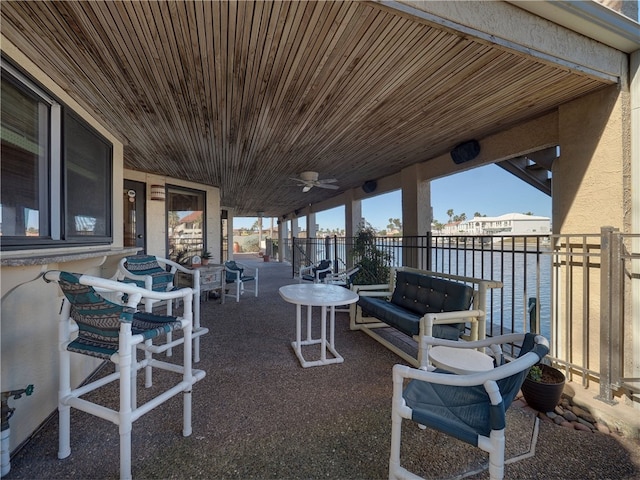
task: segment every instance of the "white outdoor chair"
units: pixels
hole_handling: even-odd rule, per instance
[[[192,389],[194,384],[205,377],[205,371],[192,369],[192,290],[188,288],[170,292],[155,292],[132,285],[102,278],[59,271],[48,271],[43,277],[46,282],[57,282],[65,297],[60,314],[59,338],[60,372],[58,399],[59,425],[59,444],[58,457],[62,459],[70,455],[70,411],[72,407],[107,420],[119,426],[120,438],[120,479],[131,479],[131,434],[133,422],[152,409],[157,407],[177,394],[183,393],[183,436],[189,436],[192,432],[191,420],[192,412]],[[73,389],[70,366],[72,353],[85,355],[112,362],[115,366],[115,372]],[[141,406],[137,406],[136,383],[137,372],[143,368],[158,368],[178,375],[177,382],[163,390]],[[150,297],[158,301],[182,299],[184,303],[184,311],[181,317],[164,316],[135,310],[139,302]],[[114,381],[119,382],[119,406],[115,409],[86,399],[82,396]],[[182,364],[159,361],[152,356],[180,343],[184,346]],[[123,293],[127,298],[126,305],[119,305],[109,301],[96,292],[96,288],[106,292]],[[174,330],[182,330],[184,339],[157,345],[152,344],[154,339],[165,335]],[[137,360],[136,349],[144,350],[145,356],[142,361]]]
[[[477,447],[489,454],[489,472],[491,480],[501,480],[504,475],[504,460],[506,412],[519,390],[531,366],[539,362],[549,351],[548,341],[544,337],[530,334],[511,334],[470,342],[460,342],[431,338],[430,344],[456,348],[491,348],[498,366],[484,372],[459,375],[443,371],[428,371],[397,364],[393,368],[393,387],[391,449],[389,468],[389,479],[416,479],[420,477],[402,467],[400,463],[402,421],[407,418],[422,426],[434,429]],[[522,343],[518,359],[503,364],[504,357],[500,345]],[[405,379],[411,380],[405,387]]]
[[[252,269],[252,275],[245,274],[245,272],[250,270],[246,265],[238,263],[235,261],[231,260],[225,262],[225,281],[226,285],[233,284],[235,285],[235,292],[228,295],[235,296],[237,303],[240,299],[240,295],[244,294],[246,291],[253,292],[256,298],[258,295],[258,269]],[[253,282],[254,287],[252,291],[244,286],[249,282]]]
[[[329,273],[324,277],[323,282],[327,284],[331,284],[343,286],[350,289],[352,284],[353,284],[353,280],[360,269],[360,265],[357,265],[343,272],[333,273]]]
[[[197,268],[191,269],[170,260],[150,255],[132,255],[120,260],[115,278],[122,282],[135,284],[139,287],[158,292],[166,292],[178,289],[175,284],[176,274],[179,271],[193,277],[192,283],[193,287],[193,314],[194,362],[200,362],[200,337],[208,332],[207,328],[201,327],[200,320],[200,297],[201,293],[200,282],[200,272]],[[146,312],[153,312],[153,304],[164,301],[147,296],[142,301]],[[167,300],[166,305],[166,315],[172,315],[173,309],[173,300]],[[170,357],[172,353],[170,348],[166,353]],[[166,338],[171,343],[171,333]]]
[[[315,264],[300,268],[298,279],[300,284],[303,281],[310,281],[316,283],[321,283],[325,280],[323,279],[332,272],[331,261],[325,259]]]

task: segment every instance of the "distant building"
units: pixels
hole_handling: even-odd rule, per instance
[[[551,219],[547,217],[520,214],[518,213],[509,213],[496,217],[474,217],[473,219],[463,222],[457,223],[457,234],[472,235],[514,235],[537,234],[551,234]]]

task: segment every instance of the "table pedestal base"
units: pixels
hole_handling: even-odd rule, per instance
[[[300,342],[300,346],[298,346],[298,342],[294,341],[290,343],[303,368],[333,364],[341,363],[345,362],[343,358],[331,345],[327,344],[324,354],[326,357],[326,351],[330,352],[333,356],[333,358],[328,358],[312,361],[305,360],[302,354],[302,346],[315,345],[322,344],[322,339],[315,339],[311,340],[305,340]]]

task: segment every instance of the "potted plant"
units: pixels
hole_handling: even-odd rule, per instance
[[[531,367],[531,368],[521,387],[523,395],[529,406],[543,413],[553,411],[557,405],[563,392],[565,381],[565,376],[560,370],[545,364],[539,363]]]
[[[201,256],[201,261],[202,265],[208,265],[209,261],[212,257],[212,255],[210,251],[207,250],[203,252]]]

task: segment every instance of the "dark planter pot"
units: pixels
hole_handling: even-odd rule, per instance
[[[537,410],[544,413],[552,411],[558,404],[564,388],[565,382],[565,378],[564,374],[555,368],[542,364],[542,381],[538,382],[534,381],[527,377],[522,385],[521,390],[528,405]]]

